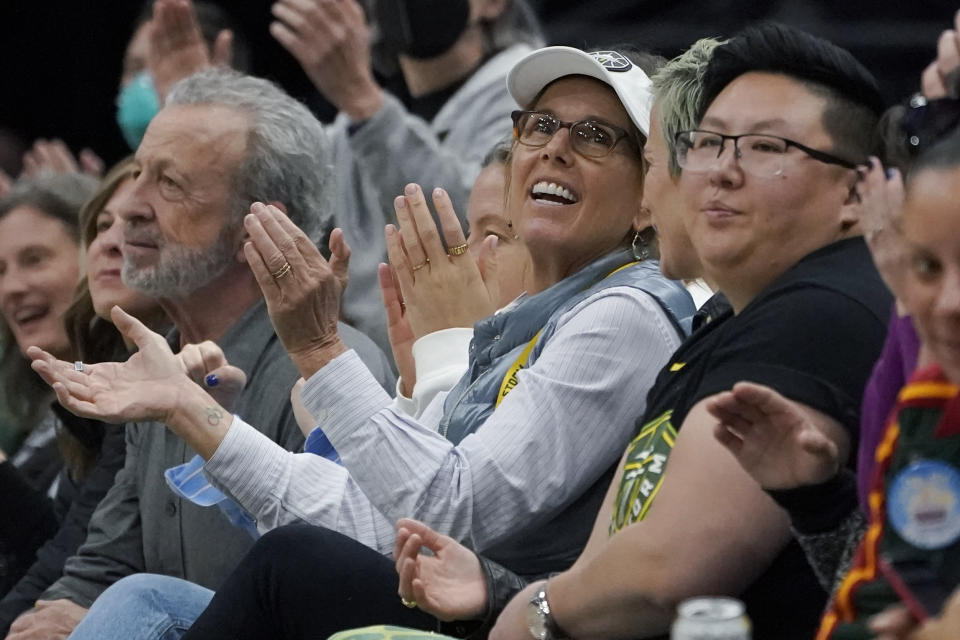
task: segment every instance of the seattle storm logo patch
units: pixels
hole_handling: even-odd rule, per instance
[[[632,68],[632,63],[624,56],[618,52],[614,51],[600,51],[590,53],[606,70],[616,72],[625,72]]]

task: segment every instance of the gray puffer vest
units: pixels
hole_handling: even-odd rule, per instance
[[[470,348],[468,370],[447,396],[439,431],[455,444],[481,427],[493,411],[504,379],[523,351],[538,332],[542,331],[523,368],[532,366],[542,351],[547,347],[561,317],[580,302],[603,289],[626,286],[644,291],[659,303],[673,323],[681,339],[687,335],[695,308],[691,297],[682,285],[663,277],[656,261],[645,261],[619,269],[635,260],[628,248],[610,253],[544,291],[520,301],[516,306],[482,320],[475,325]],[[614,470],[611,468],[579,498],[551,521],[533,531],[526,527],[517,527],[521,535],[483,551],[486,555],[521,575],[536,576],[565,569],[575,560],[588,536]]]

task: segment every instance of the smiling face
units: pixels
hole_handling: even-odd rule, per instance
[[[121,250],[126,222],[117,214],[119,204],[128,197],[133,187],[133,179],[128,179],[119,186],[100,212],[95,217],[95,234],[86,250],[85,263],[88,285],[95,312],[103,319],[110,321],[110,310],[115,304],[136,317],[145,317],[157,309],[157,303],[152,299],[129,289],[122,281],[123,256]]]
[[[855,171],[817,161],[795,148],[788,148],[783,174],[764,178],[745,173],[734,156],[732,141],[727,141],[721,156],[709,171],[698,173],[684,171],[682,188],[687,206],[683,207],[686,227],[706,274],[726,293],[738,311],[772,281],[807,254],[851,234],[858,219],[851,194],[857,177]],[[780,74],[751,72],[734,79],[711,104],[698,128],[725,134],[765,133],[788,138],[818,150],[830,151],[834,143],[822,124],[826,100],[795,80]]]
[[[910,186],[903,217],[904,234],[910,248],[905,304],[926,347],[951,381],[960,385],[960,232],[960,168],[946,169],[926,169],[911,177]]]
[[[608,156],[588,159],[572,150],[567,129],[559,129],[545,146],[536,148],[515,143],[512,158],[508,208],[531,255],[537,289],[544,288],[573,273],[622,244],[634,229],[647,226],[640,206],[643,189],[642,164],[635,151],[625,141],[618,144]],[[549,85],[532,108],[550,114],[563,121],[595,120],[628,130],[632,128],[631,120],[613,90],[605,84],[585,76],[567,76]]]
[[[133,187],[115,204],[125,224],[123,280],[131,287],[151,297],[181,298],[206,285],[235,265],[242,235],[241,217],[230,209],[234,205],[231,195],[233,179],[244,158],[249,123],[244,115],[232,109],[207,105],[166,107],[153,119],[136,154],[136,169]]]
[[[70,346],[62,320],[63,314],[70,305],[79,275],[79,247],[61,221],[31,206],[20,206],[13,209],[0,219],[0,308],[4,321],[11,330],[21,352],[30,346],[37,346],[61,358],[69,357]]]
[[[682,209],[685,205],[679,185],[681,179],[671,175],[669,167],[669,151],[660,126],[657,108],[655,104],[651,113],[650,135],[643,151],[648,168],[644,184],[643,207],[650,212],[652,222],[658,233],[660,260],[660,268],[664,275],[673,279],[694,279],[699,277],[703,270],[684,226]]]

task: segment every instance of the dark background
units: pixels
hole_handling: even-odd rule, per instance
[[[937,38],[942,30],[952,27],[953,15],[960,3],[938,0],[888,1],[749,2],[740,0],[712,0],[693,2],[662,0],[530,0],[544,24],[549,43],[584,47],[628,41],[671,58],[694,40],[704,36],[728,36],[752,20],[775,19],[821,35],[851,50],[882,82],[889,102],[901,99],[918,89],[920,72],[935,55]],[[62,137],[74,151],[90,146],[109,163],[128,152],[114,122],[114,104],[123,51],[142,3],[137,0],[0,0],[0,129],[12,131],[25,142],[40,137]],[[324,120],[330,115],[295,62],[268,34],[270,0],[219,0],[244,29],[253,51],[253,73],[276,80],[297,97],[307,100]],[[9,153],[10,142],[0,141],[0,165],[16,175],[17,152]]]

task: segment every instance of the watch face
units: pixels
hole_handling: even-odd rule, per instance
[[[535,599],[528,604],[527,613],[527,622],[530,633],[535,640],[543,640],[547,637],[546,617],[537,599]]]

